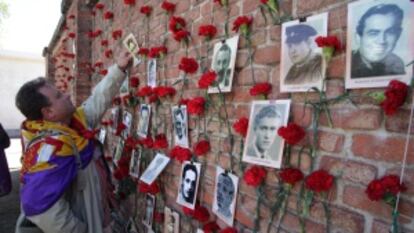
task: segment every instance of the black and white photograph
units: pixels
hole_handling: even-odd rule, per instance
[[[157,78],[157,63],[156,59],[149,59],[147,65],[147,85],[151,87],[155,87],[158,85],[156,84]]]
[[[119,118],[121,112],[119,107],[118,106],[111,108],[111,119],[112,123],[111,127],[114,132],[116,130],[118,126],[118,122]]]
[[[197,163],[187,161],[182,164],[181,177],[180,184],[177,197],[177,203],[191,209],[194,209],[197,197],[197,193],[198,189],[199,179],[201,168],[201,163]]]
[[[140,178],[140,180],[149,185],[151,185],[164,169],[168,164],[170,160],[170,158],[161,153],[157,153],[153,160],[151,162],[146,169]]]
[[[145,210],[145,214],[143,220],[143,224],[148,228],[152,228],[153,219],[154,215],[155,203],[155,196],[150,194],[146,194],[145,204],[146,202]]]
[[[139,109],[139,116],[137,128],[137,135],[141,137],[147,137],[149,126],[151,114],[151,105],[147,104],[141,104],[140,108]]]
[[[129,172],[130,176],[135,178],[139,178],[140,167],[141,155],[142,152],[140,148],[138,149],[134,149],[132,152],[130,163]]]
[[[120,159],[122,156],[122,155],[124,148],[124,140],[121,138],[119,138],[119,140],[115,147],[115,152],[113,156],[113,160],[114,164],[117,164]]]
[[[164,224],[164,228],[163,233],[179,233],[180,220],[179,213],[176,212],[167,207],[166,206],[164,210],[165,218],[164,216],[165,221]]]
[[[217,75],[217,79],[216,79],[218,87],[209,87],[208,93],[231,92],[232,85],[236,59],[239,39],[238,35],[228,39],[217,42],[214,46],[214,49],[211,67],[211,69],[215,71]]]
[[[129,94],[129,78],[126,78],[122,83],[120,89],[119,88],[120,97],[122,98],[124,96]]]
[[[107,131],[105,128],[100,128],[98,136],[98,139],[101,144],[104,144],[105,142]]]
[[[223,221],[229,226],[233,226],[236,205],[238,186],[239,178],[235,175],[225,170],[219,166],[217,166],[216,173],[215,186],[215,190],[212,211]]]
[[[138,52],[139,48],[138,42],[137,41],[135,37],[131,32],[129,35],[124,38],[123,43],[124,46],[134,57],[137,52]]]
[[[138,229],[135,222],[134,221],[132,217],[128,220],[128,222],[126,228],[126,232],[131,233],[139,233]]]
[[[247,135],[243,154],[243,161],[246,162],[274,168],[280,168],[281,166],[284,144],[284,140],[276,133],[281,126],[286,126],[288,120],[291,100],[284,100],[256,101],[252,102]]]
[[[204,233],[204,231],[200,229],[197,229],[196,233]]]
[[[346,89],[363,88],[383,87],[387,86],[390,80],[397,79],[409,85],[412,75],[412,66],[406,66],[414,57],[414,47],[412,43],[414,36],[414,28],[411,24],[414,16],[414,9],[412,1],[378,0],[355,1],[348,5],[347,50],[346,53]]]
[[[172,116],[174,132],[174,145],[177,145],[182,147],[187,148],[189,147],[188,130],[188,123],[187,106],[185,105],[181,105],[177,106],[173,106],[172,109]]]
[[[127,138],[130,134],[132,126],[132,114],[130,112],[126,111],[124,111],[123,114],[123,123],[126,127],[122,132],[122,137]]]
[[[328,12],[314,16],[308,17],[302,22],[298,20],[286,22],[282,24],[282,46],[281,50],[280,79],[281,80],[280,87],[280,92],[304,92],[309,91],[313,86],[323,91],[323,81],[325,77],[325,70],[326,64],[322,55],[322,49],[317,46],[315,39],[319,36],[327,36]]]

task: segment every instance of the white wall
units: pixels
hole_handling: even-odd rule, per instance
[[[40,56],[18,52],[0,50],[0,122],[6,130],[15,130],[19,129],[21,123],[24,119],[23,115],[20,112],[15,106],[15,96],[19,88],[27,81],[45,75],[45,65],[44,58]]]

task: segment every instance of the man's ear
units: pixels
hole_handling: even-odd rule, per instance
[[[41,107],[41,112],[44,120],[51,120],[53,117],[53,112],[50,107],[43,107],[42,109]]]

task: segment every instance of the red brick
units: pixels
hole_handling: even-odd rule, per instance
[[[380,135],[357,134],[352,137],[352,151],[355,156],[359,156],[367,158],[373,160],[377,161],[396,162],[401,162],[403,158],[404,149],[405,143],[405,139],[404,137]],[[408,149],[408,162],[410,163],[414,162],[414,143],[412,140]]]
[[[245,15],[251,14],[254,11],[258,9],[260,4],[261,4],[260,1],[243,0],[242,3],[243,7],[242,8],[242,14]]]
[[[365,193],[364,189],[353,186],[345,186],[343,194],[343,200],[344,204],[366,211],[372,215],[380,217],[387,219],[391,218],[392,209],[389,205],[384,202],[380,201],[371,201]],[[411,222],[411,218],[413,217],[414,213],[414,204],[405,200],[401,199],[399,207],[400,216],[399,220],[404,223]]]
[[[325,156],[321,159],[320,166],[322,169],[328,170],[331,174],[335,174],[337,177],[339,174],[342,179],[348,180],[355,183],[359,183],[364,185],[368,185],[368,183],[375,179],[377,173],[377,169],[373,166],[360,162],[355,162],[350,160],[346,161],[345,159],[336,158],[327,156]]]
[[[391,228],[391,222],[386,223],[382,221],[378,220],[375,220],[372,224],[372,233],[389,233]],[[406,233],[414,233],[414,231],[413,230],[409,230],[405,228],[400,224],[399,228],[400,227],[401,228],[400,231]]]
[[[292,103],[291,108],[291,114],[293,118],[293,122],[303,127],[309,127],[311,123],[312,117],[312,115],[311,108],[305,106],[301,104]]]
[[[388,131],[393,132],[403,133],[406,134],[408,130],[409,122],[410,111],[408,110],[403,109],[399,109],[394,115],[385,117],[385,127]],[[409,131],[414,134],[414,125],[412,125],[412,129]]]
[[[381,127],[382,117],[382,112],[377,109],[363,109],[352,107],[345,107],[339,108],[330,109],[331,118],[334,128],[350,129],[371,130],[377,129]],[[328,126],[328,118],[326,114],[322,114],[320,118],[321,125]]]
[[[270,64],[275,63],[280,61],[280,47],[278,46],[268,46],[266,47],[260,48],[255,51],[254,58],[254,62],[260,64]]]

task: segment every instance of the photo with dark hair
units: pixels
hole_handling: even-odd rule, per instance
[[[147,137],[149,126],[151,114],[151,106],[147,104],[142,104],[140,107],[138,124],[137,129],[137,135],[141,137]]]
[[[369,1],[349,3],[348,8],[348,35],[347,58],[347,75],[346,84],[347,88],[378,87],[386,86],[391,79],[399,79],[408,83],[411,77],[412,69],[408,69],[406,65],[412,58],[414,54],[414,49],[410,45],[413,29],[407,22],[413,17],[413,10],[412,3],[400,1],[379,0],[375,1],[369,0]]]
[[[181,179],[179,190],[177,197],[177,203],[181,204],[182,205],[191,209],[194,209],[197,195],[198,184],[199,180],[199,176],[201,168],[201,164],[199,163],[195,163],[186,161],[182,166]]]
[[[188,118],[187,111],[187,106],[185,105],[179,105],[181,106],[176,106],[172,107],[172,116],[174,132],[174,144],[183,147],[188,148],[189,146],[188,131],[188,127],[187,116]]]

